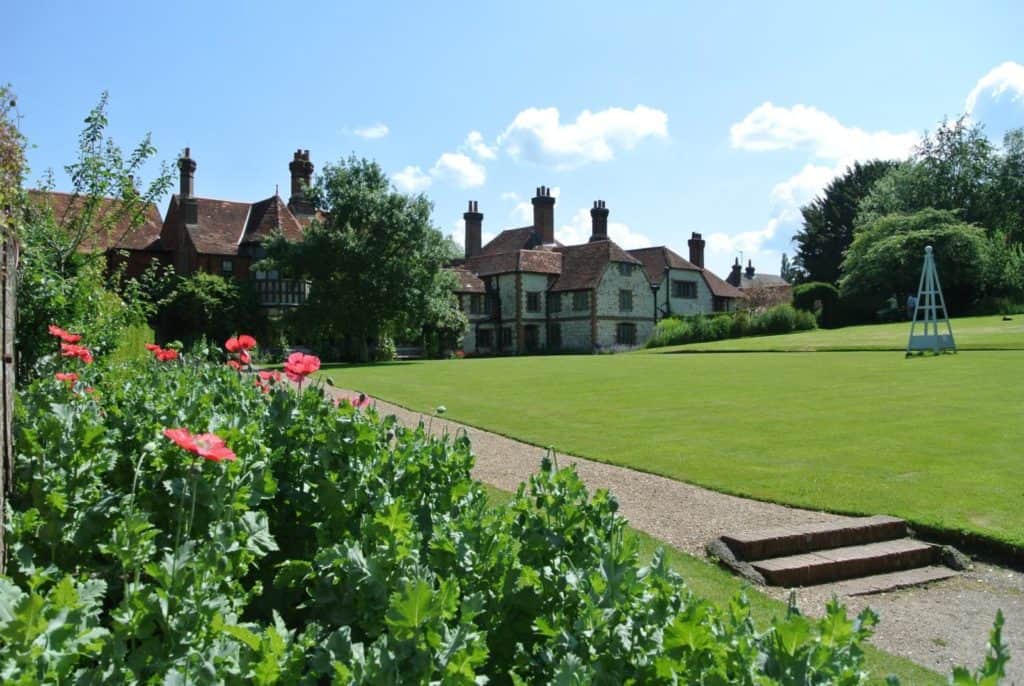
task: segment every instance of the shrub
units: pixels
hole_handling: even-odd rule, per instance
[[[810,282],[795,286],[793,290],[793,306],[798,310],[814,312],[817,317],[818,323],[822,328],[835,328],[843,324],[840,315],[839,292],[834,285],[822,282]]]
[[[761,334],[780,334],[792,332],[795,328],[796,318],[796,311],[790,304],[779,304],[754,317],[754,332]]]
[[[681,344],[686,342],[689,336],[690,328],[686,321],[675,317],[663,319],[656,324],[653,334],[646,344],[650,348]]]
[[[214,341],[222,341],[241,331],[248,331],[261,338],[265,337],[269,328],[266,316],[259,304],[257,294],[251,284],[204,273],[198,273],[178,280],[158,316],[160,339],[178,339],[190,345],[204,337]]]

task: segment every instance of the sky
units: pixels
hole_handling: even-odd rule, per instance
[[[922,133],[966,112],[998,142],[1006,128],[1024,125],[1024,2],[729,2],[303,2],[52,3],[44,0],[9,4],[0,56],[0,82],[10,83],[17,96],[21,126],[29,141],[30,184],[53,168],[59,190],[70,186],[62,167],[73,160],[83,119],[104,91],[110,92],[108,132],[123,149],[130,149],[149,131],[161,159],[172,163],[187,145],[197,163],[196,194],[247,202],[289,192],[288,164],[295,149],[308,149],[317,170],[351,155],[376,159],[400,192],[424,192],[434,204],[434,224],[461,243],[466,202],[475,199],[484,215],[484,240],[503,229],[532,223],[531,196],[543,184],[556,195],[556,237],[566,244],[586,241],[590,234],[589,208],[600,198],[610,210],[609,235],[625,248],[666,245],[687,257],[687,238],[696,230],[707,240],[706,265],[722,276],[740,255],[762,273],[778,273],[782,252],[793,254],[792,236],[800,227],[799,209],[854,160],[906,157]]]

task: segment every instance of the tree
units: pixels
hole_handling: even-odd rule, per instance
[[[780,277],[788,283],[793,283],[796,277],[796,273],[786,253],[783,253],[781,257],[780,273]]]
[[[431,204],[424,195],[410,196],[396,192],[377,163],[352,156],[334,165],[326,165],[311,192],[318,206],[325,211],[322,220],[312,222],[301,242],[291,243],[278,236],[267,243],[268,259],[287,275],[311,280],[310,296],[292,317],[293,330],[308,342],[326,346],[341,342],[345,356],[367,360],[370,346],[381,338],[423,329],[439,309],[430,305],[439,297],[451,304],[442,270],[450,248],[441,233],[431,225]]]
[[[141,224],[147,204],[164,195],[171,185],[169,166],[163,163],[156,178],[146,186],[140,184],[142,168],[156,155],[149,133],[126,157],[115,142],[105,135],[108,122],[106,111],[108,96],[103,93],[98,104],[87,116],[79,141],[78,159],[64,168],[71,178],[73,199],[60,214],[55,213],[47,192],[53,189],[53,174],[48,172],[41,195],[31,200],[23,200],[20,209],[23,219],[19,236],[21,247],[18,288],[18,321],[16,345],[19,383],[30,381],[36,360],[55,348],[47,333],[47,325],[55,323],[85,335],[97,352],[114,349],[125,326],[142,322],[142,313],[127,305],[108,285],[105,255],[79,250],[86,239],[109,233],[122,224],[133,230]]]
[[[996,195],[996,186],[993,182],[997,174],[999,158],[980,124],[970,124],[965,115],[953,122],[943,121],[933,134],[926,133],[916,148],[912,157],[895,168],[872,188],[860,206],[860,220],[866,223],[892,213],[908,213],[930,208],[959,212],[964,221],[990,228],[997,228],[1000,202]]]
[[[920,277],[925,245],[934,246],[936,263],[947,306],[953,315],[966,312],[971,304],[990,291],[991,259],[994,246],[981,227],[965,223],[952,211],[927,209],[911,214],[894,214],[877,219],[859,229],[842,265],[843,276],[840,282],[840,296],[863,311],[872,311],[892,296],[902,303],[907,295],[916,293]]]
[[[995,200],[994,207],[996,228],[1006,232],[1008,242],[1024,243],[1024,127],[1009,131],[1004,137],[1002,153],[995,176]]]
[[[840,276],[840,265],[845,251],[852,242],[859,204],[869,193],[876,183],[897,165],[893,162],[877,160],[863,163],[856,162],[827,186],[823,194],[801,208],[804,228],[793,237],[798,247],[792,263],[801,281],[817,281],[836,283]]]

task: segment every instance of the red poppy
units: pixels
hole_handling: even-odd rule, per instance
[[[145,346],[146,350],[150,351],[155,353],[156,351],[161,350],[160,346],[155,344],[150,343],[146,343]]]
[[[158,347],[154,352],[155,358],[159,361],[163,362],[178,359],[179,355],[178,351],[171,349],[163,349]]]
[[[232,337],[225,342],[224,346],[227,351],[231,353],[235,353],[239,351],[241,347],[238,338]]]
[[[272,370],[274,371],[262,371],[258,372],[259,378],[266,382],[280,382],[282,378],[280,371]]]
[[[257,341],[252,336],[243,334],[243,335],[238,336],[237,340],[239,346],[243,351],[252,349],[256,347]]]
[[[237,360],[233,359],[229,359],[226,363],[227,365],[236,371],[241,371],[242,366]]]
[[[68,373],[62,372],[55,373],[55,377],[58,381],[62,381],[67,383],[68,387],[71,387],[79,378],[77,374],[72,372]]]
[[[290,355],[284,366],[285,372],[288,378],[295,382],[300,382],[307,376],[320,368],[320,360],[318,357],[304,354],[300,352],[295,352]]]
[[[61,342],[61,355],[67,357],[77,357],[87,364],[91,364],[93,361],[92,353],[85,347],[71,343]]]
[[[49,333],[54,336],[59,338],[62,342],[71,344],[78,343],[82,337],[80,334],[73,334],[55,325],[51,324],[48,328]]]
[[[176,443],[179,447],[209,460],[218,462],[223,461],[234,461],[238,457],[226,445],[223,439],[213,433],[199,434],[195,435],[183,427],[174,429],[165,429],[163,432],[166,437]]]
[[[348,400],[354,409],[363,409],[367,407],[371,404],[371,398],[363,393],[359,393],[359,395],[353,397]]]
[[[248,352],[243,349],[239,354],[239,360],[243,365],[247,365],[251,363],[251,358]]]

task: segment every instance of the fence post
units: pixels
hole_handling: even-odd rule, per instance
[[[16,289],[18,254],[18,245],[15,239],[4,230],[0,243],[0,279],[2,283],[0,290],[0,309],[2,313],[2,326],[0,330],[0,348],[2,352],[2,371],[0,375],[0,575],[5,573],[6,551],[2,521],[5,515],[7,496],[13,491],[13,442],[12,429],[15,386],[15,371],[14,348],[16,313]]]

